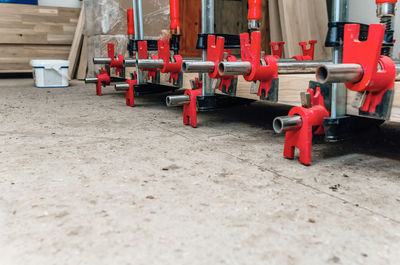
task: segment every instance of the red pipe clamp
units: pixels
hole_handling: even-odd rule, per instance
[[[96,75],[97,79],[96,90],[96,94],[99,96],[103,95],[102,94],[102,86],[109,85],[111,81],[111,79],[106,69],[101,68],[101,73]]]
[[[190,102],[189,104],[185,104],[183,108],[183,122],[186,126],[190,124],[194,128],[198,127],[197,126],[197,96],[201,96],[202,94],[202,89],[197,89],[193,90],[191,89],[187,89],[184,94],[189,96],[190,98]]]
[[[228,55],[226,59],[229,62],[237,62],[236,57],[231,55],[231,50],[225,50],[224,47],[225,39],[222,37],[217,37],[217,40],[215,35],[209,35],[207,43],[208,47],[207,48],[207,61],[211,61],[215,63],[214,71],[209,73],[210,79],[217,79],[221,80],[220,85],[219,83],[218,89],[224,93],[229,94],[233,94],[236,92],[236,88],[237,87],[233,88],[234,84],[232,84],[233,79],[238,77],[236,76],[222,76],[219,74],[218,67],[219,63],[224,60],[224,52]]]
[[[302,61],[303,60],[314,60],[314,56],[315,46],[317,42],[317,40],[310,40],[307,45],[307,42],[299,42],[300,47],[301,46],[303,54],[302,56],[295,56],[293,57],[294,59]],[[310,47],[308,49],[307,46],[309,43]]]
[[[242,61],[246,61],[251,63],[251,71],[248,75],[244,75],[244,80],[251,82],[255,82],[260,81],[258,92],[259,97],[264,100],[268,100],[277,101],[277,96],[273,97],[269,97],[269,93],[273,85],[273,81],[278,78],[278,68],[277,59],[273,56],[268,55],[263,58],[265,65],[261,65],[261,31],[253,31],[251,34],[251,45],[249,39],[249,33],[244,33],[240,34],[241,50],[241,55]]]
[[[131,106],[129,107],[134,107],[134,95],[135,91],[134,90],[134,86],[137,85],[137,77],[135,72],[133,79],[130,79],[126,80],[126,82],[129,86],[129,88],[127,92],[126,93],[126,105]]]
[[[181,55],[173,55],[173,58],[174,62],[171,62],[170,51],[170,44],[169,39],[159,39],[158,42],[158,50],[157,59],[162,59],[164,62],[164,66],[161,70],[160,68],[161,73],[170,73],[170,77],[169,82],[172,83],[178,83],[179,79],[179,75],[182,69],[182,63],[183,61]]]
[[[285,42],[281,41],[282,42],[272,42],[268,44],[271,46],[272,54],[274,56],[278,59],[281,59],[282,57],[283,45],[284,47]]]
[[[382,101],[384,94],[388,91],[394,89],[396,71],[395,64],[391,58],[386,56],[380,55],[386,27],[381,24],[371,24],[369,28],[368,39],[363,42],[359,41],[360,25],[356,24],[350,24],[345,26],[344,42],[343,49],[343,64],[358,64],[362,66],[364,73],[362,79],[356,83],[345,83],[346,87],[350,90],[358,92],[364,92],[367,94],[363,105],[360,109],[362,111],[371,113],[375,113],[377,107]]]
[[[110,68],[115,68],[116,74],[120,76],[123,75],[124,71],[124,59],[125,59],[124,55],[118,55],[118,59],[115,59],[115,51],[114,44],[110,43],[108,43],[108,56],[111,60],[110,64]]]
[[[313,89],[308,89],[307,92],[310,93],[312,101],[312,108],[299,107],[295,107],[290,110],[289,116],[300,116],[302,119],[302,125],[299,130],[286,132],[284,148],[284,157],[290,159],[294,159],[295,152],[295,148],[299,148],[300,154],[299,161],[305,165],[310,165],[312,161],[312,145],[313,127],[319,127],[314,133],[317,134],[324,134],[323,124],[324,118],[328,117],[331,115],[324,105],[324,100],[321,94],[320,87],[317,87],[315,93]]]

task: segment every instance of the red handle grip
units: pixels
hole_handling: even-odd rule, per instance
[[[170,28],[171,30],[175,30],[179,32],[180,28],[180,11],[179,0],[170,0]]]
[[[133,8],[128,8],[127,11],[127,34],[129,35],[133,35],[135,34],[134,23],[134,17]]]
[[[248,0],[248,4],[249,8],[248,13],[248,20],[261,20],[261,18],[262,0]]]
[[[397,0],[376,0],[376,4],[391,3],[397,3]]]

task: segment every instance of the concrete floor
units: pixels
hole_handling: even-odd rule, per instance
[[[4,80],[0,82],[0,264],[119,264],[372,264],[400,264],[400,124],[390,124],[365,132],[365,136],[347,142],[328,144],[317,138],[313,148],[314,165],[306,168],[296,161],[282,158],[284,135],[275,135],[270,126],[273,115],[285,114],[287,109],[269,107],[259,103],[199,115],[199,129],[182,126],[180,108],[167,109],[163,103],[165,96],[153,96],[136,99],[137,108],[125,107],[124,96],[107,88],[103,97],[95,96],[94,87],[76,82],[68,89],[33,89],[32,80]]]

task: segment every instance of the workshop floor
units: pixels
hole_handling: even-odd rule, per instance
[[[126,107],[124,96],[108,88],[102,97],[95,96],[94,86],[75,82],[67,89],[35,89],[30,79],[12,80],[2,79],[0,85],[0,265],[27,264],[136,264],[308,264],[400,264],[400,124],[390,124],[365,132],[366,136],[347,142],[328,144],[318,138],[313,147],[314,164],[310,167],[303,166],[296,160],[287,160],[282,157],[284,135],[275,135],[271,128],[272,112],[280,116],[288,110],[258,103],[199,115],[199,129],[182,126],[182,108],[165,108],[163,95],[137,98],[135,108]]]

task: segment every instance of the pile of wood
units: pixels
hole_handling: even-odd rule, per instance
[[[1,73],[31,72],[32,69],[29,63],[31,59],[68,59],[78,22],[80,13],[80,9],[74,8],[46,7],[40,6],[13,4],[0,4],[0,71]]]

